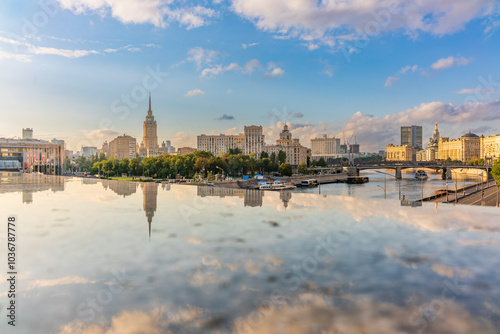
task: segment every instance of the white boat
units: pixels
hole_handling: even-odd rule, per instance
[[[318,180],[314,179],[311,179],[307,180],[302,180],[300,184],[301,187],[315,187],[319,185]]]
[[[266,182],[262,181],[260,182],[259,183],[259,189],[262,190],[271,190],[271,187],[272,183],[270,182]]]
[[[415,174],[415,178],[421,180],[425,180],[429,177],[428,176],[426,172],[422,170],[418,170]]]
[[[281,180],[275,180],[271,185],[271,190],[285,190],[296,189],[296,187],[295,185],[289,184],[285,181]]]

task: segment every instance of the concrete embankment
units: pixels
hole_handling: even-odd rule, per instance
[[[289,181],[287,182],[299,183],[303,180],[316,179],[321,184],[333,183],[344,182],[349,176],[345,173],[338,174],[318,175],[293,176],[291,177],[278,177],[279,179]],[[249,188],[257,188],[260,180],[254,179],[248,180],[232,180],[228,181],[214,182],[214,185],[219,187],[248,189]]]

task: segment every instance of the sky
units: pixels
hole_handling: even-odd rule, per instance
[[[41,139],[64,139],[69,149],[76,151],[83,146],[98,146],[123,133],[141,140],[143,123],[148,107],[148,91],[152,96],[152,110],[158,125],[159,142],[170,140],[175,147],[195,146],[198,134],[239,134],[245,125],[263,125],[266,144],[273,144],[286,121],[293,135],[310,148],[310,139],[325,134],[360,144],[362,151],[377,152],[390,143],[399,144],[400,126],[422,124],[425,140],[431,136],[437,121],[442,136],[456,138],[469,131],[487,136],[500,133],[500,2],[491,0],[427,0],[411,1],[389,0],[200,0],[2,0],[0,4],[0,89],[2,93],[0,137],[21,137],[23,127],[34,128],[34,137]]]

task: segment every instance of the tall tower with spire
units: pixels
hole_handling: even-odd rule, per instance
[[[144,148],[149,149],[159,148],[158,142],[157,131],[157,124],[154,118],[151,107],[151,93],[149,93],[149,108],[145,120],[143,124],[143,138],[142,143]]]

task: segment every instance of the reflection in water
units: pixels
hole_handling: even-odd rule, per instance
[[[292,192],[275,192],[180,185],[110,181],[84,184],[78,179],[65,179],[64,194],[47,191],[28,205],[19,201],[20,193],[31,184],[6,180],[9,191],[1,184],[0,202],[12,212],[22,212],[19,245],[24,252],[22,258],[22,281],[17,295],[22,304],[22,319],[15,333],[113,334],[124,333],[365,333],[369,334],[434,333],[496,333],[500,327],[500,230],[497,208],[444,205],[426,204],[417,208],[402,206],[398,201]],[[144,247],[144,221],[148,221],[149,232],[155,219],[155,238]],[[3,276],[0,282],[0,304],[5,302],[6,281]],[[6,333],[6,323],[1,322],[0,333]],[[0,249],[0,258],[6,258],[5,249]]]
[[[157,207],[158,184],[150,182],[145,183],[140,183],[143,191],[143,208],[145,212],[148,221],[149,241],[151,238],[151,225],[155,211],[156,211]]]

